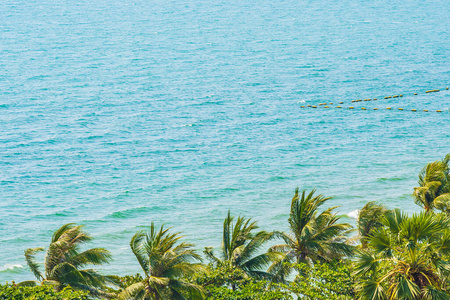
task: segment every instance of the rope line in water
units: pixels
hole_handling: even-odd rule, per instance
[[[322,107],[327,109],[330,108],[343,109],[344,108],[351,109],[355,109],[355,107],[354,106],[344,107],[339,105],[334,107],[330,107],[329,105],[334,105],[333,101],[328,103],[324,102],[326,103],[320,103],[316,105],[302,105],[301,108],[315,108]],[[417,111],[427,112],[435,112],[439,113],[444,112],[450,112],[450,109],[446,110],[435,110],[437,111],[431,110],[431,111],[427,109],[420,110],[416,109],[412,109],[409,111],[414,112],[419,112]],[[377,98],[365,98],[367,99],[363,99],[351,100],[352,103],[366,101],[375,101],[379,99]],[[427,94],[439,92],[442,90],[449,90],[449,88],[447,87],[443,89],[434,89],[425,91],[425,94]],[[379,98],[387,99],[400,98],[404,96],[403,94],[398,94],[400,95],[385,96]],[[368,108],[364,107],[359,108],[362,110],[368,110]],[[386,107],[386,110],[391,110],[394,108],[390,107]],[[396,110],[403,111],[405,110],[404,109],[400,107]],[[344,104],[344,100],[337,103],[340,104]],[[374,108],[370,110],[379,110],[379,108]],[[418,93],[413,93],[413,95],[418,95]]]
[[[404,95],[403,94],[400,94],[396,95],[382,96],[378,98],[371,98],[361,99],[351,100],[351,102],[373,101],[384,99],[399,98],[404,97]],[[449,87],[444,87],[446,88],[438,89],[427,90],[426,89],[425,94],[428,94],[438,92],[445,90],[449,90]],[[321,103],[318,105],[327,105],[327,103]],[[418,93],[414,93],[411,95],[418,95]],[[342,104],[345,102],[341,101],[340,104]],[[334,103],[330,103],[328,104],[332,104]]]
[[[437,111],[425,109],[421,110],[415,109],[407,110],[407,111],[416,112],[420,111],[425,112],[435,112],[439,113],[446,112],[450,112],[450,109],[446,110],[435,110]],[[334,107],[326,106],[321,106],[326,109],[330,108],[343,109],[358,109],[352,106],[346,107],[338,106]],[[301,106],[301,108],[320,108],[320,106],[312,105],[308,105],[304,106]],[[370,108],[362,107],[359,109],[364,110],[381,110],[378,108]],[[386,107],[386,110],[395,110],[395,108],[391,107]],[[404,109],[400,107],[401,108],[397,108],[397,110],[402,111],[406,110]]]

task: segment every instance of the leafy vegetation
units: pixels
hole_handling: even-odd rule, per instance
[[[383,226],[375,230],[373,234],[368,237],[368,249],[359,253],[354,273],[359,276],[359,294],[362,299],[449,299],[450,263],[448,259],[450,252],[450,232],[448,228],[450,224],[450,220],[446,214],[422,213],[409,216],[397,209],[384,214],[381,219]]]
[[[93,238],[83,231],[83,225],[67,224],[56,230],[52,237],[51,243],[46,252],[44,263],[44,272],[41,271],[40,266],[35,259],[35,253],[45,250],[42,248],[33,248],[25,250],[25,260],[38,281],[25,281],[18,284],[20,286],[35,286],[40,283],[46,285],[53,285],[58,292],[69,285],[76,289],[89,291],[93,295],[107,297],[115,297],[102,291],[109,284],[115,284],[113,277],[104,276],[92,269],[81,269],[86,266],[91,265],[99,265],[110,262],[111,257],[110,252],[103,248],[93,248],[80,252],[79,247]]]
[[[298,274],[293,282],[288,286],[289,290],[302,299],[308,299],[312,300],[316,299],[345,300],[355,299],[355,292],[354,287],[356,282],[352,274],[353,266],[351,262],[347,260],[334,260],[327,263],[318,263],[311,267],[310,265],[303,263],[293,265],[292,267],[298,271]]]
[[[271,299],[292,299],[291,293],[284,286],[272,285],[268,280],[261,280],[250,276],[244,271],[231,265],[229,261],[208,264],[207,272],[198,275],[193,278],[194,282],[205,287],[206,293],[205,299],[209,299],[224,300],[228,299],[241,300],[262,299],[266,300]]]
[[[172,233],[162,225],[158,230],[152,222],[148,231],[137,232],[131,239],[130,247],[144,273],[131,276],[104,276],[92,269],[85,269],[89,265],[101,265],[110,261],[111,254],[102,247],[80,251],[80,246],[93,239],[79,225],[71,224],[64,225],[54,233],[42,264],[38,263],[34,256],[44,248],[33,248],[25,250],[25,260],[38,281],[27,281],[11,285],[0,285],[0,300],[15,299],[86,300],[94,297],[143,300],[150,299],[211,299],[224,300],[281,299],[383,300],[392,299],[417,300],[421,299],[430,300],[450,299],[450,153],[443,160],[428,164],[419,174],[419,187],[414,188],[413,200],[425,210],[410,216],[398,209],[391,210],[374,202],[368,202],[359,212],[355,229],[350,224],[342,222],[335,212],[337,207],[322,208],[330,198],[310,192],[296,190],[290,203],[289,232],[273,231],[260,231],[255,221],[241,216],[234,218],[229,211],[223,223],[222,243],[217,257],[212,247],[205,248],[204,254],[211,262],[207,265],[202,264],[202,258],[190,243],[182,242],[180,233]],[[352,235],[356,228],[357,235]]]
[[[291,203],[290,216],[288,220],[291,231],[291,233],[277,232],[277,235],[285,242],[271,247],[271,251],[279,251],[285,253],[285,257],[271,266],[270,272],[276,274],[276,278],[281,278],[281,281],[286,281],[286,277],[290,274],[292,268],[289,262],[306,263],[311,266],[317,263],[330,261],[344,257],[350,257],[353,253],[354,247],[347,242],[352,226],[347,223],[338,223],[340,218],[333,212],[337,207],[332,207],[327,209],[320,213],[318,209],[330,198],[319,195],[314,197],[315,189],[308,194],[304,190],[300,197],[297,188]]]
[[[369,237],[375,229],[383,226],[380,220],[380,216],[381,216],[388,211],[384,206],[380,205],[373,201],[366,204],[360,211],[358,215],[357,228],[359,233],[359,237],[363,248],[367,248],[367,237]]]
[[[419,175],[419,187],[415,187],[413,196],[414,196],[415,203],[424,208],[427,212],[436,209],[449,213],[450,213],[450,153],[441,161],[437,161],[427,164],[423,169]]]
[[[145,275],[144,279],[125,288],[119,295],[119,299],[140,299],[202,299],[204,292],[202,287],[183,279],[186,276],[191,276],[198,272],[203,272],[204,266],[199,263],[193,263],[196,261],[200,262],[201,258],[193,248],[193,245],[188,243],[178,243],[182,237],[178,233],[170,234],[168,229],[164,229],[163,225],[158,231],[152,222],[149,232],[141,231],[135,234],[130,243],[131,250],[136,257]]]
[[[254,232],[258,228],[257,223],[243,217],[238,217],[235,223],[233,223],[234,219],[229,212],[224,221],[223,228],[223,235],[221,251],[221,258],[215,256],[211,247],[206,248],[204,252],[209,259],[216,264],[227,264],[233,268],[237,268],[243,271],[247,276],[256,277],[262,279],[272,279],[273,275],[263,270],[263,269],[273,262],[279,260],[284,256],[280,253],[271,251],[256,255],[260,250],[264,243],[273,237],[273,233],[268,233],[264,231]],[[234,283],[232,286],[235,289]]]
[[[88,292],[82,291],[77,291],[73,290],[70,286],[65,287],[60,291],[55,291],[54,287],[48,285],[44,285],[32,287],[21,286],[17,286],[13,284],[7,284],[5,285],[0,285],[0,300],[88,300]]]

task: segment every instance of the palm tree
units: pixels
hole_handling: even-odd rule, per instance
[[[184,277],[191,276],[198,272],[204,272],[204,266],[200,263],[194,263],[194,261],[201,261],[201,257],[195,251],[192,244],[182,242],[178,243],[181,238],[180,233],[169,234],[170,228],[165,229],[163,224],[158,231],[152,221],[149,232],[143,231],[137,232],[131,240],[130,245],[132,251],[139,263],[145,274],[145,278],[141,281],[131,285],[123,290],[119,295],[119,299],[151,300],[168,299],[203,299],[204,295],[202,287],[185,281]]]
[[[368,249],[359,253],[357,258],[355,275],[359,276],[360,281],[358,291],[360,299],[382,300],[387,299],[450,299],[448,281],[450,277],[450,262],[446,260],[450,253],[450,232],[448,228],[450,221],[446,215],[423,212],[409,217],[397,209],[385,213],[382,219],[383,226],[374,230],[372,234],[367,237]]]
[[[348,244],[347,236],[351,231],[352,226],[347,223],[338,223],[340,218],[333,212],[337,207],[331,207],[320,213],[317,211],[323,204],[331,198],[322,195],[314,196],[315,190],[312,190],[307,196],[305,189],[300,197],[297,187],[291,203],[290,216],[288,220],[291,232],[290,234],[279,232],[276,234],[286,243],[273,246],[272,250],[286,253],[285,259],[271,266],[270,271],[276,273],[281,278],[285,278],[290,272],[291,268],[288,263],[294,261],[297,263],[306,263],[311,265],[317,262],[325,262],[352,255],[354,247]]]
[[[430,163],[424,167],[419,175],[419,187],[415,187],[413,196],[414,196],[415,203],[423,207],[427,212],[433,210],[434,208],[450,213],[450,154],[447,154],[443,160]]]
[[[242,270],[249,276],[253,277],[271,279],[272,275],[263,270],[269,265],[269,264],[282,257],[282,254],[277,252],[268,252],[257,255],[256,254],[261,252],[260,249],[264,243],[273,237],[273,234],[264,231],[260,231],[255,234],[254,231],[259,228],[256,221],[252,222],[251,218],[247,218],[239,216],[235,222],[229,210],[223,224],[223,237],[221,249],[221,254],[220,258],[215,256],[211,247],[206,247],[204,252],[214,263],[228,263],[234,268],[238,268]]]
[[[373,201],[366,204],[359,212],[358,216],[357,225],[360,240],[363,248],[367,248],[367,243],[366,239],[375,229],[382,226],[381,219],[384,213],[388,211],[383,205],[380,205]]]
[[[25,250],[25,258],[28,265],[38,281],[25,281],[18,284],[24,286],[33,286],[39,283],[54,285],[58,291],[69,285],[74,288],[89,291],[95,296],[113,297],[112,295],[101,291],[108,284],[116,284],[115,280],[111,277],[101,275],[92,269],[81,269],[86,266],[91,265],[100,265],[104,263],[109,263],[111,256],[110,252],[102,248],[93,248],[80,252],[80,246],[85,243],[92,240],[92,237],[83,231],[83,226],[71,223],[64,225],[53,234],[51,243],[46,253],[44,261],[44,273],[40,270],[40,266],[36,261],[35,257],[36,253],[44,250],[44,248],[32,248]]]

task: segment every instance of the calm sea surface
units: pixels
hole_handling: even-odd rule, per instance
[[[418,210],[411,197],[420,170],[426,163],[440,159],[450,151],[450,91],[426,94],[425,90],[449,87],[450,25],[450,2],[414,0],[374,1],[351,0],[335,1],[170,1],[111,1],[2,0],[0,9],[0,282],[34,278],[25,266],[23,250],[29,247],[48,246],[53,231],[68,222],[83,223],[96,240],[90,246],[103,246],[113,252],[114,260],[104,272],[123,274],[135,273],[140,269],[127,245],[132,235],[152,222],[172,226],[200,249],[204,246],[220,246],[222,220],[228,211],[257,219],[263,229],[286,230],[289,206],[295,187],[310,189],[316,187],[320,193],[334,197],[328,205],[340,205],[339,212],[346,220],[367,201],[376,200],[392,208],[397,207],[413,212]],[[301,109],[301,105],[343,101],[348,108],[351,99],[375,98],[382,100],[354,104],[356,109]],[[384,100],[384,96],[399,94],[404,97]]]

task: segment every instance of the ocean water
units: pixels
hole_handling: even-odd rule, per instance
[[[343,219],[351,222],[356,210],[371,200],[412,212],[420,210],[410,198],[420,170],[426,163],[440,159],[450,151],[450,92],[444,88],[449,85],[450,27],[448,1],[381,0],[305,1],[166,1],[109,1],[3,0],[0,7],[0,282],[28,280],[34,278],[25,265],[23,251],[30,247],[48,246],[53,231],[69,221],[83,224],[96,239],[89,245],[105,247],[113,253],[114,260],[104,273],[128,274],[140,271],[128,245],[133,234],[153,222],[173,227],[201,249],[205,246],[220,246],[222,220],[228,211],[254,218],[265,229],[286,230],[290,202],[295,188],[312,189],[333,198],[327,205],[339,205]],[[356,109],[301,108],[302,105],[343,101],[348,108],[351,99],[375,98],[382,100],[354,104]],[[424,93],[431,89],[445,89],[438,93]],[[385,100],[384,95],[405,95]]]

